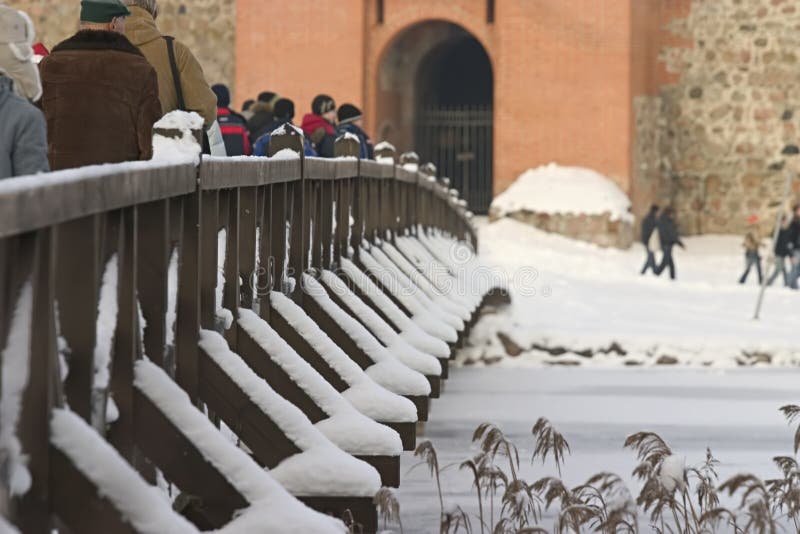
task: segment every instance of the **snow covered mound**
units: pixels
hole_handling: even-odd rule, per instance
[[[525,171],[507,190],[496,197],[491,205],[491,213],[498,218],[517,211],[553,214],[594,215],[608,214],[611,221],[620,221],[633,222],[633,216],[630,212],[631,202],[627,195],[610,179],[592,170],[579,167],[567,167],[552,163]]]

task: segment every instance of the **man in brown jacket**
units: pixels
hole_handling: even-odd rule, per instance
[[[170,63],[167,41],[157,28],[155,20],[158,14],[157,0],[124,0],[131,12],[131,16],[126,20],[125,35],[142,53],[156,71],[159,85],[159,96],[164,113],[179,109],[176,87]],[[195,111],[203,117],[206,131],[212,126],[217,117],[217,99],[206,80],[201,65],[188,48],[179,41],[173,41],[173,50],[183,96],[185,111]]]
[[[81,5],[81,20],[79,32],[56,46],[40,65],[43,89],[41,106],[47,120],[49,161],[52,170],[77,167],[86,165],[150,159],[152,155],[152,125],[162,116],[155,70],[123,34],[125,18],[130,13],[120,0],[82,0]]]

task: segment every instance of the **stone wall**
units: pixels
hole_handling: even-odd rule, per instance
[[[623,249],[630,248],[634,241],[634,231],[633,226],[630,222],[618,220],[612,220],[608,214],[598,215],[576,214],[551,214],[521,210],[507,214],[506,216],[548,232],[591,243],[604,247],[613,247]],[[490,220],[497,220],[497,216],[490,213]]]
[[[234,56],[236,12],[236,0],[159,0],[159,16],[157,22],[163,34],[174,36],[189,46],[202,64],[209,84],[220,82],[233,86],[235,62]],[[80,9],[78,0],[12,0],[8,5],[27,12],[33,20],[37,33],[37,39],[50,48],[72,34],[77,30]]]
[[[748,216],[759,215],[763,233],[768,234],[779,208],[785,176],[781,151],[787,143],[797,143],[800,118],[800,7],[791,0],[693,0],[688,18],[673,20],[669,27],[673,33],[688,40],[692,46],[665,48],[661,57],[668,69],[680,76],[676,84],[661,86],[658,96],[645,98],[636,107],[636,145],[634,151],[636,182],[651,187],[652,198],[674,204],[682,231],[686,233],[744,232]],[[793,195],[800,196],[800,181],[795,181]],[[800,162],[788,162],[787,168],[800,168]]]

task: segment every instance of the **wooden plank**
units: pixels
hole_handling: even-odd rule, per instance
[[[377,455],[373,456],[357,455],[354,457],[371,465],[378,471],[381,476],[381,484],[385,487],[399,487],[400,483],[400,456],[383,456]]]
[[[185,194],[194,190],[196,183],[196,169],[192,164],[178,165],[172,164],[157,166],[150,162],[132,164],[139,168],[131,170],[131,164],[84,167],[78,177],[73,170],[49,173],[45,181],[36,176],[13,181],[7,181],[0,185],[0,238],[74,220],[136,204],[140,204]]]
[[[166,320],[168,296],[168,270],[171,252],[170,237],[170,201],[165,200],[144,204],[137,207],[137,234],[142,238],[137,240],[137,262],[138,296],[145,322],[143,342],[148,358],[159,366],[163,366],[166,347]]]
[[[375,363],[354,341],[341,326],[337,320],[331,316],[318,304],[314,298],[309,296],[303,300],[302,306],[304,310],[315,323],[330,337],[332,341],[344,351],[358,366],[365,370]]]
[[[270,285],[273,291],[281,291],[285,277],[284,268],[287,253],[286,240],[287,209],[288,191],[289,185],[285,184],[277,184],[272,186],[271,203],[271,222],[270,226],[271,242],[271,267],[274,274]]]
[[[275,331],[305,360],[329,383],[340,393],[344,391],[350,387],[313,347],[300,335],[280,313],[273,309],[270,324]]]
[[[319,268],[322,264],[322,210],[321,201],[322,193],[321,191],[322,181],[311,181],[308,186],[310,194],[307,203],[307,216],[311,218],[310,224],[311,228],[310,236],[311,260],[311,266]]]
[[[30,363],[28,383],[23,393],[20,419],[18,423],[18,435],[23,453],[27,455],[32,484],[26,495],[13,503],[14,519],[23,532],[34,534],[50,534],[52,526],[50,520],[50,487],[51,477],[51,462],[49,446],[49,425],[51,409],[59,393],[53,389],[53,377],[57,375],[55,312],[55,233],[53,229],[47,228],[32,234],[20,236],[14,266],[19,275],[10,274],[19,279],[27,279],[31,275],[33,293],[32,316],[36,318],[32,323],[30,346]],[[9,294],[11,306],[16,306],[16,291]],[[31,251],[33,269],[31,273]]]
[[[241,306],[252,310],[254,298],[256,293],[253,282],[256,271],[256,232],[258,213],[258,200],[259,192],[256,187],[248,187],[240,190],[240,209],[238,213],[239,221],[239,274],[244,283],[241,289]]]
[[[199,337],[200,311],[200,263],[201,199],[200,193],[194,193],[184,197],[183,209],[184,217],[183,233],[180,245],[179,260],[179,274],[176,319],[176,381],[187,393],[193,402],[197,402],[199,383],[198,356],[197,341]]]
[[[99,216],[92,216],[64,223],[58,227],[59,241],[56,278],[56,290],[59,306],[61,332],[71,350],[70,370],[65,383],[65,390],[71,409],[87,421],[91,423],[91,395],[94,372],[94,354],[101,268],[99,264],[100,234]]]
[[[291,296],[299,304],[302,300],[303,293],[300,289],[302,276],[308,265],[308,257],[309,213],[307,204],[310,199],[309,189],[310,183],[305,178],[301,181],[290,184],[292,210],[289,257],[289,276],[295,278],[296,283],[295,290]]]
[[[321,182],[321,191],[319,216],[320,218],[320,237],[322,250],[321,263],[321,268],[328,269],[332,268],[333,226],[333,218],[335,215],[333,210],[334,194],[334,188],[337,182],[326,182]]]
[[[216,301],[216,292],[218,265],[219,191],[204,191],[201,193],[202,199],[202,221],[200,239],[201,256],[200,275],[200,323],[202,328],[211,330],[215,328],[217,306]]]
[[[240,296],[239,241],[239,227],[240,193],[239,189],[225,190],[223,198],[228,209],[222,222],[227,227],[226,238],[226,254],[224,266],[224,274],[225,282],[223,288],[223,299],[222,306],[231,312],[235,321],[238,316],[238,312]],[[230,328],[225,331],[224,335],[230,347],[236,351],[236,328]]]
[[[253,402],[249,397],[216,363],[201,347],[199,351],[201,377],[200,396],[210,409],[226,423],[241,439],[244,444],[252,451],[254,459],[262,466],[273,468],[286,458],[302,451],[283,432],[278,425]]]
[[[130,524],[122,516],[118,509],[108,500],[100,496],[98,489],[88,478],[83,475],[61,451],[54,447],[50,447],[51,469],[53,480],[60,481],[52,487],[52,497],[53,511],[58,517],[73,533],[90,534],[118,533],[123,534],[136,532]]]
[[[111,364],[109,385],[119,412],[119,420],[109,428],[108,440],[130,464],[135,464],[135,434],[133,424],[133,362],[140,357],[139,328],[139,318],[137,306],[137,225],[137,207],[124,209],[121,222],[122,230],[122,245],[118,253],[118,312],[116,329],[114,337],[113,358]]]
[[[273,360],[268,351],[263,349],[245,330],[239,327],[238,340],[238,353],[253,371],[267,382],[276,393],[296,406],[315,424],[320,421],[330,417],[286,372],[282,367]]]
[[[195,511],[203,516],[204,522],[218,528],[229,522],[234,512],[249,506],[244,496],[240,494],[224,475],[208,462],[192,441],[182,434],[142,391],[133,387],[134,412],[133,425],[136,430],[138,444],[144,454],[159,467],[166,478],[178,486],[183,492],[199,498],[201,502]]]
[[[258,222],[260,229],[260,240],[258,264],[257,268],[258,272],[257,292],[259,307],[259,314],[264,320],[269,321],[270,311],[268,294],[272,289],[272,285],[274,278],[273,241],[273,228],[271,223],[272,209],[272,186],[266,186],[260,189],[259,196],[260,210]]]

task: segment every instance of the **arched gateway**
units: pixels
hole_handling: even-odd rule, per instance
[[[492,198],[493,176],[493,111],[494,77],[490,58],[481,42],[460,25],[439,20],[432,20],[415,24],[404,30],[389,44],[380,60],[376,82],[376,132],[379,138],[390,140],[402,150],[414,148],[424,161],[433,161],[437,166],[441,176],[449,176],[453,187],[459,190],[475,213],[486,213]]]

